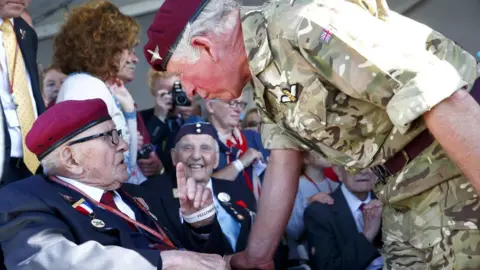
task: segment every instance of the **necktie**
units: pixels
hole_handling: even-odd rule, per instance
[[[100,202],[101,203],[111,207],[121,212],[115,203],[114,198],[114,192],[112,191],[105,191],[102,196]],[[136,226],[130,222],[127,222],[129,226],[132,230],[137,231]]]
[[[39,166],[39,162],[37,158],[33,153],[29,151],[25,144],[25,139],[26,135],[31,128],[35,119],[35,115],[28,84],[26,70],[24,60],[20,50],[18,46],[16,36],[11,22],[7,19],[1,24],[0,29],[3,33],[3,42],[6,53],[9,80],[14,101],[17,107],[16,110],[20,125],[22,136],[23,158],[25,164],[31,173],[34,175]]]

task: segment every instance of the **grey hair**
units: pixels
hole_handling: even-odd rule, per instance
[[[44,174],[48,176],[55,174],[57,170],[57,161],[59,157],[59,153],[57,150],[59,149],[55,149],[55,150],[42,159],[40,162],[43,168]]]
[[[200,51],[191,45],[191,41],[195,37],[204,35],[208,33],[212,33],[218,35],[232,30],[238,24],[238,18],[235,16],[229,16],[233,10],[241,8],[241,0],[211,0],[204,8],[196,20],[192,23],[190,23],[186,26],[181,38],[172,54],[172,59],[180,59],[185,60],[191,63],[198,61],[200,55]]]

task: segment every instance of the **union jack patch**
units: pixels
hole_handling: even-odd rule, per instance
[[[329,25],[326,29],[325,27],[321,33],[320,38],[321,42],[325,44],[329,44],[333,36],[333,33],[335,29],[333,26]]]

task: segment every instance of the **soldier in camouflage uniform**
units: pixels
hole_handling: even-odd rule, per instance
[[[265,180],[259,212],[246,253],[233,258],[233,266],[251,268],[271,267],[267,261],[276,242],[286,220],[273,214],[288,216],[291,202],[282,205],[287,208],[282,211],[274,207],[283,200],[293,200],[295,189],[299,171],[296,152],[309,151],[324,156],[332,163],[345,166],[351,173],[371,167],[380,178],[376,186],[376,195],[384,203],[383,223],[385,269],[480,269],[480,233],[479,229],[480,204],[473,186],[447,155],[439,142],[432,139],[413,158],[409,157],[406,149],[419,137],[429,136],[423,115],[456,94],[460,89],[469,90],[477,77],[476,61],[471,55],[442,35],[426,26],[389,10],[385,0],[301,0],[287,1],[271,1],[262,7],[241,8],[241,31],[251,74],[244,83],[251,79],[255,88],[255,102],[263,115],[262,137],[265,147],[273,151]],[[178,72],[188,94],[199,93],[204,97],[229,99],[239,95],[242,88],[236,87],[244,76],[242,56],[225,60],[220,56],[228,48],[238,48],[233,34],[222,39],[223,33],[235,33],[237,28],[208,32],[202,31],[192,34],[196,20],[215,20],[209,9],[218,9],[220,0],[166,0],[148,31],[150,39],[145,48],[145,56],[155,69]],[[396,172],[389,174],[382,165],[402,154],[405,159]],[[192,44],[200,53],[194,60],[188,59],[183,52],[185,44]],[[276,162],[276,156],[286,149],[292,164]],[[218,22],[229,24],[230,15],[226,10]],[[222,71],[231,88],[221,78]],[[215,65],[208,66],[208,56]],[[271,217],[264,217],[269,209]],[[278,197],[272,190],[280,191]],[[272,241],[262,245],[261,241]],[[232,12],[239,12],[233,7]]]

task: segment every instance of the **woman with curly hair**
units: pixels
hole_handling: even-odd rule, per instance
[[[77,7],[72,11],[54,40],[53,67],[68,75],[62,86],[58,95],[57,102],[68,100],[79,100],[101,98],[106,104],[117,129],[121,129],[123,138],[129,145],[129,150],[125,155],[130,175],[129,183],[134,183],[138,184],[146,180],[136,163],[137,151],[140,143],[138,139],[136,113],[133,98],[117,76],[120,70],[126,65],[128,57],[132,54],[138,42],[139,25],[132,17],[122,14],[116,6],[106,1],[98,1]]]

